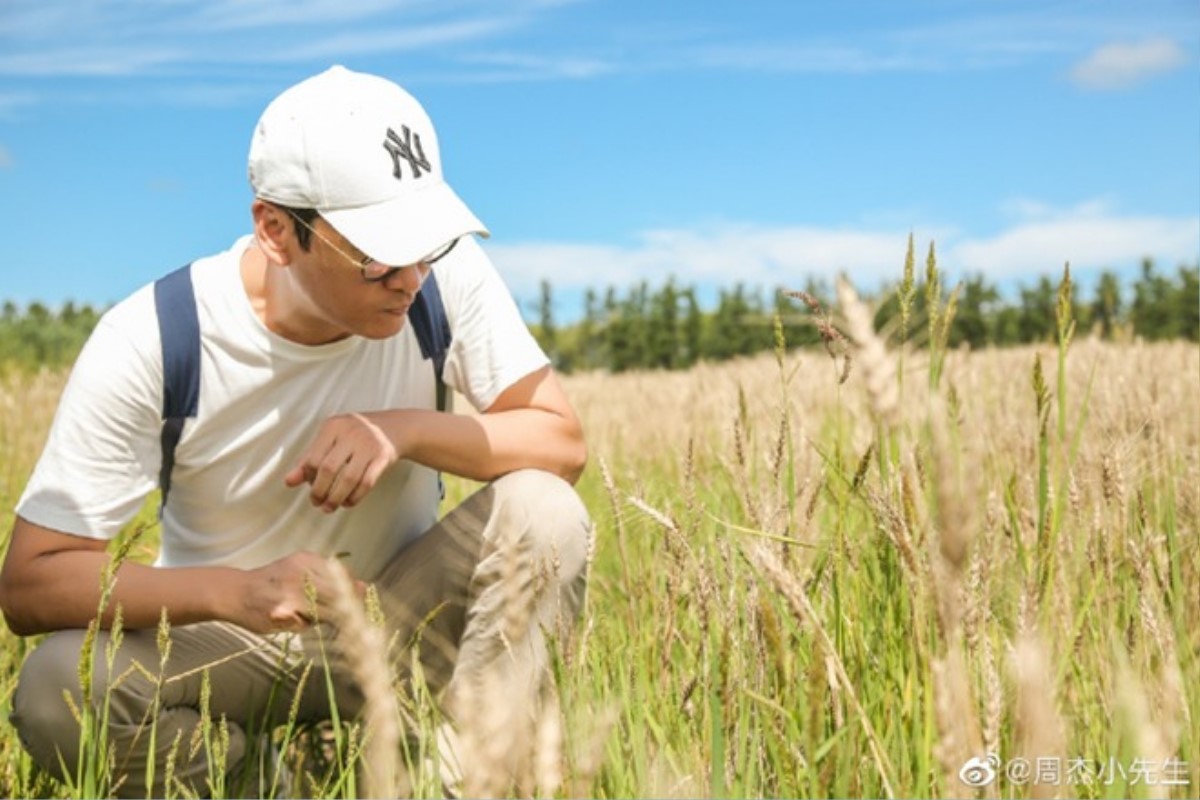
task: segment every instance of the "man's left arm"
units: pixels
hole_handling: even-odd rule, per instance
[[[394,428],[386,421],[382,423],[385,431],[395,431],[391,441],[403,443],[405,452],[401,456],[438,470],[480,481],[489,481],[518,469],[535,468],[557,474],[574,485],[586,465],[587,450],[580,422],[552,368],[546,365],[512,384],[481,415],[472,416],[426,412],[400,412]]]
[[[577,481],[587,461],[587,448],[579,420],[551,366],[543,366],[512,384],[480,415],[465,415],[410,409],[340,415],[327,420],[308,449],[285,479],[293,487],[308,482],[312,503],[328,511],[355,505],[373,488],[384,471],[399,460],[407,459],[437,470],[486,483],[517,469],[534,468],[557,474],[572,484]]]

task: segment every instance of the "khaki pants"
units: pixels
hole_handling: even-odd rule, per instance
[[[444,691],[444,708],[463,723],[482,706],[499,699],[530,714],[549,672],[545,634],[567,637],[582,605],[592,525],[585,508],[569,484],[545,472],[526,470],[504,476],[467,499],[385,567],[376,581],[390,639],[392,667],[402,681],[412,676],[414,640],[425,680],[433,692]],[[94,703],[108,696],[108,735],[122,797],[164,796],[168,756],[180,737],[173,765],[174,777],[203,794],[210,768],[203,750],[193,755],[188,743],[200,722],[201,690],[206,672],[211,686],[209,704],[212,720],[226,719],[230,733],[225,771],[232,776],[256,745],[255,737],[287,721],[294,705],[300,723],[328,720],[331,716],[330,685],[339,716],[350,719],[362,711],[363,695],[343,664],[355,654],[336,655],[336,632],[324,625],[303,634],[256,635],[232,625],[212,621],[172,629],[169,661],[162,671],[155,630],[126,631],[110,670],[104,661],[109,635],[102,633],[97,644],[93,686]],[[12,722],[35,762],[58,777],[74,774],[79,752],[80,727],[64,695],[81,705],[79,662],[84,633],[71,629],[51,634],[27,657],[13,701]],[[148,760],[155,759],[153,786],[146,786]],[[492,697],[478,697],[482,685]],[[155,727],[152,753],[150,727]]]

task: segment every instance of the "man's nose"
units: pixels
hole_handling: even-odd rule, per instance
[[[384,279],[385,286],[392,291],[401,291],[415,295],[420,288],[423,281],[419,265],[411,265],[397,269]]]

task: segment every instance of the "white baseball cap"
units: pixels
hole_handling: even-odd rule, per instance
[[[249,154],[249,180],[258,198],[291,207],[314,209],[359,250],[379,262],[395,266],[411,264],[466,234],[490,235],[488,231],[445,181],[435,129],[423,107],[409,93],[388,79],[335,66],[284,90],[264,111],[254,131]]]

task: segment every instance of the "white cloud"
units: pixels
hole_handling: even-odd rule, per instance
[[[128,76],[142,73],[155,67],[183,60],[183,53],[177,49],[158,46],[138,46],[105,45],[55,49],[33,49],[11,52],[0,56],[0,74],[26,76],[76,76],[83,75],[99,77]]]
[[[459,62],[472,68],[469,78],[475,81],[502,81],[535,80],[560,78],[569,79],[584,79],[618,71],[621,67],[609,60],[593,57],[551,57],[506,51],[473,52],[459,58]]]
[[[1068,262],[1074,267],[1105,267],[1134,263],[1147,256],[1171,263],[1193,263],[1200,255],[1200,217],[1123,216],[1114,212],[1103,201],[1093,201],[1065,211],[1042,210],[1039,214],[995,235],[967,238],[952,243],[946,253],[948,262],[954,267],[969,271],[981,271],[991,275],[1020,276],[1055,272]]]
[[[868,49],[856,46],[796,42],[787,44],[721,45],[701,49],[695,56],[699,66],[761,72],[845,73],[850,74],[938,69],[945,65],[927,53],[910,53],[888,48]]]
[[[1175,41],[1168,38],[1154,38],[1132,43],[1111,43],[1099,47],[1072,68],[1071,77],[1076,84],[1084,88],[1096,90],[1112,90],[1129,88],[1162,73],[1169,72],[1182,66],[1189,60],[1186,51]]]
[[[730,39],[722,32],[710,32],[707,42],[659,48],[661,66],[678,68],[701,67],[774,73],[829,73],[854,74],[1002,69],[1060,57],[1120,36],[1152,38],[1173,30],[1172,25],[1192,22],[1186,16],[1112,9],[1105,13],[1071,13],[1050,9],[1018,9],[1005,12],[934,16],[896,27],[861,25],[851,33],[824,34],[801,29],[773,31],[770,38],[758,40]]]
[[[772,227],[724,224],[699,230],[679,229],[648,231],[628,246],[557,242],[495,243],[487,248],[508,283],[518,294],[531,292],[541,279],[549,279],[557,288],[615,286],[624,289],[644,279],[655,286],[673,275],[681,282],[729,287],[740,281],[752,286],[800,288],[808,276],[832,277],[844,271],[859,285],[873,287],[898,275],[902,267],[909,233],[905,230],[827,229],[803,226]]]
[[[205,29],[227,30],[313,24],[325,25],[356,21],[390,11],[404,11],[430,3],[408,0],[356,0],[350,3],[343,0],[206,0],[196,5],[196,10],[189,23]]]
[[[4,0],[11,5],[0,18],[0,75],[101,77],[187,74],[194,79],[215,75],[228,80],[228,65],[315,62],[423,50],[445,57],[454,55],[438,51],[454,45],[472,45],[533,23],[546,5],[538,0],[518,0],[497,6],[488,0],[367,0],[351,3],[340,0],[180,0],[166,5],[158,0],[126,0],[88,5],[76,14],[50,13],[39,0]],[[275,28],[286,29],[286,35],[274,35]],[[264,28],[271,28],[273,35],[263,36]]]
[[[1161,37],[1178,27],[1182,15],[1118,10],[1097,14],[1034,9],[997,13],[968,12],[930,18],[907,26],[865,25],[835,32],[782,27],[748,40],[698,14],[688,24],[657,28],[632,17],[556,31],[551,45],[534,47],[536,58],[507,56],[508,64],[480,54],[479,42],[505,53],[529,53],[529,42],[504,36],[513,31],[547,32],[542,23],[578,0],[174,0],[114,0],[102,3],[54,4],[39,0],[4,0],[0,21],[0,74],[102,76],[186,73],[202,79],[227,64],[269,64],[338,58],[426,48],[436,57],[429,70],[453,80],[497,81],[539,78],[584,79],[614,71],[643,72],[700,68],[751,72],[868,73],[1005,67],[1084,48],[1119,35],[1147,38],[1140,44],[1103,47],[1078,68],[1082,81],[1111,81],[1113,71],[1152,70],[1181,56],[1179,46]]]
[[[246,55],[249,62],[296,62],[317,61],[376,53],[391,53],[424,49],[482,39],[507,29],[513,22],[502,18],[482,18],[441,23],[375,28],[369,31],[349,31],[255,55]]]
[[[730,287],[740,280],[750,286],[801,288],[809,276],[829,280],[844,272],[858,287],[871,291],[901,278],[909,230],[862,227],[832,228],[724,224],[705,228],[657,230],[642,233],[634,243],[625,246],[564,242],[493,243],[486,247],[515,294],[532,295],[542,279],[549,279],[556,289],[616,287],[624,290],[643,280],[657,286],[673,275],[684,284]],[[977,234],[938,224],[913,231],[921,264],[931,240],[936,244],[939,264],[951,281],[979,271],[994,280],[1056,274],[1068,261],[1074,269],[1122,267],[1150,257],[1167,264],[1195,262],[1200,255],[1200,217],[1164,217],[1120,215],[1101,201],[1088,201],[1072,209],[1058,210],[1029,200],[1016,203],[1023,217],[996,234]]]

